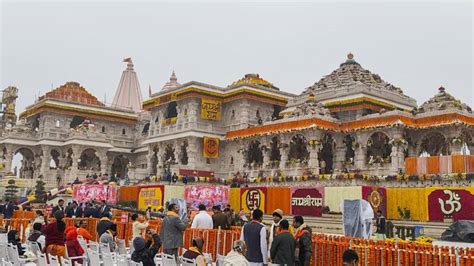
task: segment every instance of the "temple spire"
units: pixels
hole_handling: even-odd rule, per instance
[[[142,110],[142,96],[136,72],[134,70],[134,65],[131,58],[126,58],[122,61],[127,63],[127,68],[123,71],[122,76],[115,95],[112,105],[115,108],[132,110],[138,112]]]
[[[163,86],[162,90],[168,90],[176,88],[180,86],[181,86],[181,84],[177,82],[177,77],[174,70],[173,70],[172,74],[168,82]]]

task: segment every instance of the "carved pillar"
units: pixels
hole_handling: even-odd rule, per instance
[[[51,158],[51,151],[49,147],[47,146],[43,146],[41,147],[42,149],[41,166],[39,170],[39,172],[36,176],[42,175],[45,176],[49,169]]]
[[[152,173],[153,170],[152,161],[154,153],[153,148],[154,147],[148,146],[148,153],[146,157],[147,161],[147,174],[148,176],[152,176],[156,174],[157,173]]]
[[[265,145],[265,148],[262,149],[263,161],[263,167],[261,168],[265,169],[269,168],[270,156],[270,151],[269,146]]]
[[[334,171],[342,171],[344,168],[345,159],[346,151],[346,146],[344,143],[344,136],[342,135],[336,135],[335,139],[336,145],[334,150],[334,154],[333,158],[334,166],[333,165]]]
[[[390,155],[391,157],[391,165],[390,174],[397,174],[400,166],[399,165],[399,151],[398,153],[399,146],[397,145],[392,145],[392,151]]]
[[[281,147],[280,152],[281,156],[279,168],[281,169],[285,169],[286,167],[286,163],[288,160],[288,154],[289,148],[287,147]]]
[[[7,174],[9,172],[13,170],[11,170],[13,157],[13,153],[8,150],[7,148],[7,151],[5,155],[5,170]]]
[[[249,124],[249,111],[250,105],[246,100],[240,104],[240,110],[241,108],[240,114],[240,118],[241,128],[246,128]]]
[[[156,170],[157,168],[156,176],[160,176],[163,175],[163,153],[162,148],[159,148],[157,152],[157,159]]]
[[[108,162],[107,151],[105,150],[99,150],[101,151],[97,151],[96,154],[98,157],[100,161],[100,170],[102,174],[108,173],[107,168],[108,170]]]
[[[196,169],[196,157],[198,156],[202,156],[202,154],[198,153],[198,138],[195,138],[193,137],[188,139],[188,145],[187,149],[188,159],[188,167],[191,169]]]
[[[359,144],[355,151],[355,164],[354,164],[357,169],[364,169],[366,166],[365,158],[366,154],[367,147],[364,145]]]
[[[309,160],[308,164],[309,168],[313,171],[313,174],[319,174],[320,172],[319,164],[318,153],[320,150],[321,146],[319,145],[313,145],[309,146]]]
[[[451,155],[461,155],[462,153],[462,148],[463,144],[461,140],[458,138],[456,138],[452,140],[450,144],[451,148]]]

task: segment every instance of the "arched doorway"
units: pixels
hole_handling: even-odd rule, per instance
[[[51,160],[50,158],[49,168],[52,169],[58,169],[60,165],[59,164],[60,153],[56,150],[54,149],[50,151]]]
[[[114,176],[115,174],[116,177],[123,178],[127,176],[128,174],[128,169],[129,159],[123,155],[119,155],[115,157],[112,164],[111,171],[112,176]]]
[[[79,170],[91,170],[96,172],[100,172],[100,167],[101,163],[99,158],[96,154],[96,151],[93,149],[86,149],[81,153],[78,165]]]
[[[185,141],[181,144],[180,149],[181,149],[180,154],[180,161],[182,165],[187,165],[188,163],[188,152],[187,154],[188,143],[189,142]]]
[[[28,148],[19,148],[14,154],[12,161],[12,165],[11,172],[15,175],[20,178],[33,178],[34,176],[34,153]]]
[[[391,153],[392,145],[389,144],[389,137],[385,133],[381,132],[377,132],[372,134],[369,139],[367,143],[367,151],[366,158],[369,165],[376,163],[386,163],[390,162],[390,157]]]
[[[343,141],[345,148],[345,164],[348,165],[352,165],[354,164],[355,154],[355,137],[352,135],[349,134],[345,136]]]
[[[333,169],[333,162],[334,150],[335,142],[333,137],[329,134],[325,134],[321,140],[321,148],[318,155],[318,159],[320,160],[320,169],[322,174],[327,174],[332,173]]]
[[[254,141],[251,141],[248,148],[247,157],[247,162],[249,166],[256,165],[261,165],[263,162],[263,156],[262,151],[260,146],[260,142],[256,140],[252,140]]]
[[[421,142],[420,149],[420,155],[430,156],[447,155],[449,154],[449,148],[448,143],[445,137],[441,133],[437,132],[431,132],[424,136],[424,137]]]
[[[293,164],[297,162],[306,163],[308,163],[307,162],[309,158],[309,153],[307,147],[307,141],[305,137],[301,135],[298,134],[293,137],[290,141],[288,158],[291,164]]]

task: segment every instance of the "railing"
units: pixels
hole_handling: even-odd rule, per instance
[[[452,155],[448,156],[440,156],[418,157],[407,157],[405,160],[405,170],[406,174],[411,175],[436,174],[466,173],[474,173],[474,155]]]
[[[437,246],[427,243],[384,241],[369,240],[342,236],[319,234],[312,234],[312,265],[318,266],[333,265],[342,265],[342,253],[349,248],[355,249],[359,256],[359,265],[373,266],[384,265],[454,265],[459,266],[474,265],[474,248],[460,248]],[[210,253],[215,260],[217,254],[224,255],[231,251],[232,243],[240,238],[241,227],[233,227],[229,230],[212,229],[208,230],[187,228],[183,237],[184,248],[190,248],[193,238],[200,236],[204,239],[203,253]],[[0,224],[7,223],[11,227],[21,232],[22,239],[25,239],[24,230],[29,222],[33,217],[33,212],[15,212],[15,219],[5,220],[0,220]],[[120,216],[113,220],[117,225],[118,231],[117,238],[130,240],[132,233],[132,222],[122,222]],[[78,219],[64,218],[68,227],[81,219],[87,220],[88,229],[95,241],[96,237],[96,225],[99,219],[93,218],[82,218]],[[149,228],[153,229],[159,232],[160,220],[151,220]]]

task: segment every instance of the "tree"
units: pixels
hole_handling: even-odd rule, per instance
[[[46,201],[46,196],[45,185],[46,183],[41,179],[43,178],[39,177],[36,183],[35,190],[35,194],[36,202],[43,203]]]
[[[17,195],[15,194],[19,191],[17,189],[18,187],[14,184],[16,183],[14,179],[10,179],[8,182],[8,184],[6,187],[5,196],[7,200],[11,200],[16,201]]]

